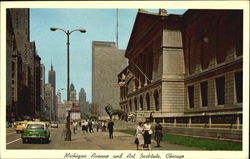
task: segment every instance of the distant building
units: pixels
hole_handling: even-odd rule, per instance
[[[79,103],[81,115],[82,118],[84,115],[84,113],[88,112],[88,105],[86,99],[86,93],[84,89],[85,88],[81,88],[79,94]]]
[[[62,103],[61,98],[61,93],[60,89],[58,89],[57,94],[57,117],[59,121],[64,121],[66,116],[66,109],[64,103]]]
[[[53,117],[54,112],[55,114],[54,109],[54,95],[53,90],[54,90],[50,83],[46,83],[45,86],[45,102],[44,100],[45,108],[45,117],[46,119],[51,121],[54,120]]]
[[[53,97],[54,101],[53,104],[54,102],[53,109],[53,113],[54,113],[56,114],[52,114],[53,121],[54,119],[55,121],[57,117],[56,116],[57,109],[56,102],[56,94],[55,96],[56,91],[55,93],[56,87],[56,73],[53,69],[53,65],[51,63],[51,69],[48,74],[48,80],[51,85],[53,89],[53,94],[54,92]]]
[[[40,64],[40,71],[41,75],[40,80],[40,86],[41,84],[40,90],[41,94],[40,92],[41,99],[40,103],[41,107],[41,112],[44,112],[45,110],[44,104],[45,94],[45,68],[44,64]]]
[[[71,117],[70,115],[71,120],[80,120],[81,119],[80,106],[79,105],[75,105],[75,103],[71,109]]]
[[[117,75],[120,71],[122,69],[127,65],[127,61],[125,57],[124,56],[124,50],[120,50],[116,48],[116,46],[114,42],[107,42],[93,41],[92,44],[92,103],[97,104],[99,107],[99,111],[102,117],[103,116],[107,116],[107,114],[104,109],[105,105],[107,104],[111,104],[113,108],[119,108],[119,89],[120,88],[116,87],[117,81]]]
[[[72,103],[74,104],[78,104],[77,97],[76,89],[75,88],[73,82],[70,86],[70,101],[74,102]]]
[[[120,105],[123,110],[134,115],[137,121],[143,121],[147,118],[151,119],[153,122],[157,120],[164,123],[169,133],[183,134],[187,135],[204,136],[215,138],[223,138],[235,140],[242,140],[242,104],[243,78],[242,74],[243,56],[243,10],[194,10],[190,9],[183,15],[177,15],[169,14],[164,10],[159,10],[159,13],[150,13],[144,10],[138,11],[133,29],[126,51],[125,55],[129,60],[129,65],[121,71],[117,80],[124,79],[125,85],[120,88]]]

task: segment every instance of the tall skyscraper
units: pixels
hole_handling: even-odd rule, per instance
[[[60,89],[58,89],[57,94],[57,113],[56,111],[57,115],[57,120],[59,121],[63,121],[65,119],[66,109],[64,104],[62,103],[61,98],[61,93]]]
[[[83,118],[84,112],[85,114],[88,110],[88,107],[86,99],[86,93],[84,89],[85,88],[81,88],[79,94],[79,102],[81,115]]]
[[[44,64],[40,64],[40,70],[41,74],[40,83],[41,87],[40,88],[41,94],[40,92],[41,96],[41,112],[44,112],[45,110],[44,106],[45,92],[45,68]]]
[[[45,86],[45,102],[44,100],[45,108],[45,118],[48,120],[53,120],[53,114],[55,114],[54,109],[54,95],[53,88],[50,83],[46,83]]]
[[[115,86],[117,82],[117,76],[121,69],[125,68],[127,65],[127,61],[125,57],[124,56],[124,50],[120,50],[116,48],[116,46],[114,42],[103,42],[96,41],[92,42],[92,101],[93,103],[98,105],[99,107],[99,111],[101,116],[107,116],[107,114],[104,109],[105,105],[107,103],[111,104],[113,108],[119,108],[119,90],[120,89]]]
[[[78,104],[78,102],[76,98],[76,93],[77,95],[76,90],[73,83],[70,85],[70,102],[71,100],[73,104]]]
[[[55,96],[56,84],[56,73],[53,69],[53,65],[51,63],[51,71],[50,69],[49,74],[48,78],[49,78],[48,80],[51,85],[51,86],[53,90],[53,101],[54,99],[53,104],[54,104],[53,107],[53,112],[56,113],[57,111],[56,104],[55,106],[56,101],[54,100],[56,100]],[[56,114],[52,114],[52,119],[55,120],[56,120]]]

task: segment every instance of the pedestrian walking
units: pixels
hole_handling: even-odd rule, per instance
[[[92,121],[90,120],[88,121],[88,125],[89,133],[93,132],[92,131]]]
[[[151,129],[151,126],[150,121],[148,118],[143,126],[144,134],[144,141],[145,147],[147,147],[150,151],[151,149],[151,134],[153,133]]]
[[[157,121],[155,127],[155,138],[157,145],[156,147],[160,147],[160,142],[162,139],[163,135],[162,130],[162,126],[159,121]]]
[[[77,122],[75,120],[73,123],[73,133],[76,134],[77,126]]]
[[[114,124],[112,120],[111,119],[108,123],[108,126],[107,127],[109,131],[109,138],[112,139],[113,139],[113,130]]]
[[[105,119],[102,123],[102,130],[103,132],[106,131],[106,123]]]
[[[99,132],[99,129],[102,129],[102,123],[99,121],[97,121],[96,127],[96,131]]]
[[[81,119],[78,123],[78,124],[81,129],[81,122],[82,124]]]
[[[144,126],[143,128],[143,122],[139,122],[136,130],[136,138],[135,143],[137,146],[137,150],[143,150],[144,142],[144,138],[143,134],[144,130],[143,131]]]
[[[85,128],[84,121],[83,119],[81,126],[82,124],[82,134],[85,130]]]
[[[94,128],[96,128],[96,123],[93,119],[92,123],[92,127],[91,131],[94,132]]]
[[[82,131],[85,132],[83,131],[88,132],[88,123],[85,119],[82,124]]]

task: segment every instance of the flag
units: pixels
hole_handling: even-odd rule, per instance
[[[122,82],[117,83],[116,86],[119,87],[124,87],[125,85],[125,81],[120,81]]]

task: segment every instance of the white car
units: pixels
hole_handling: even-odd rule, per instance
[[[56,122],[52,122],[50,126],[52,127],[50,128],[58,128],[58,123]]]

